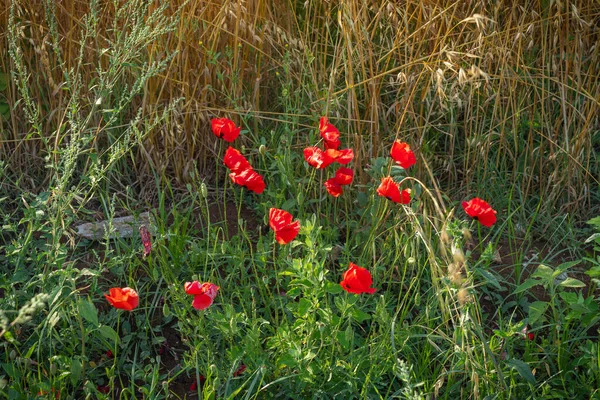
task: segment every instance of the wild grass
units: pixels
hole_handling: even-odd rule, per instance
[[[584,266],[597,266],[596,254],[581,245],[581,223],[600,212],[598,148],[600,144],[598,49],[600,6],[590,1],[552,2],[533,0],[522,2],[433,1],[329,2],[206,1],[32,2],[4,0],[0,20],[0,158],[0,345],[0,397],[143,398],[592,398],[598,395],[598,307],[593,280],[583,283],[577,260],[589,250]],[[344,147],[354,148],[355,181],[350,192],[333,201],[321,185],[329,174],[307,167],[301,149],[318,142],[318,117],[326,114],[342,132]],[[244,128],[237,145],[269,182],[263,195],[256,196],[231,185],[221,161],[225,148],[210,131],[210,117],[229,116]],[[138,238],[86,240],[74,236],[73,223],[139,213],[150,208],[155,216],[154,250],[142,259]],[[303,224],[298,240],[286,247],[275,244],[265,218],[271,206],[289,209]],[[457,200],[477,196],[489,199],[499,212],[499,223],[490,230],[466,223]],[[350,260],[371,270],[378,290],[374,296],[345,294],[338,283]],[[203,313],[192,309],[182,283],[196,279],[217,283],[221,288],[214,307]],[[373,192],[377,182],[391,172],[413,190],[413,202],[407,207],[393,206]],[[130,314],[109,308],[101,295],[114,286],[132,286],[140,293],[140,307]],[[389,167],[389,146],[397,138],[410,143],[420,160],[408,173]],[[498,264],[514,268],[511,273],[498,275]],[[542,240],[545,248],[534,256],[529,251]]]

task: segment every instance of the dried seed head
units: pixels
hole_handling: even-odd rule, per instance
[[[463,237],[466,241],[470,241],[472,240],[472,236],[469,229],[465,227],[465,228],[462,229],[462,233]]]
[[[452,253],[454,262],[458,265],[460,265],[464,264],[465,260],[465,257],[463,251],[459,248],[453,248]]]
[[[469,300],[470,297],[467,289],[463,288],[462,288],[458,291],[457,296],[457,298],[460,305],[465,305],[470,299]]]
[[[447,231],[446,229],[443,229],[440,235],[441,242],[447,245],[450,244],[452,239],[450,235]]]

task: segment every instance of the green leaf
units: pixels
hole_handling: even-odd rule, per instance
[[[554,270],[546,265],[540,264],[537,269],[532,275],[532,277],[537,278],[541,278],[544,282],[546,284],[552,283]]]
[[[548,303],[546,302],[541,301],[538,301],[531,303],[529,307],[529,323],[533,325],[536,321],[540,319],[547,309],[548,307]]]
[[[10,114],[10,107],[8,103],[0,102],[0,114],[6,118],[8,118]]]
[[[499,290],[503,290],[499,283],[496,277],[490,272],[483,269],[477,269],[477,271],[485,280],[487,284],[490,284]]]
[[[542,282],[538,280],[528,279],[518,286],[514,292],[515,294],[526,290],[534,286],[542,284]]]
[[[298,303],[297,306],[297,310],[300,316],[304,316],[308,311],[311,308],[312,304],[310,301],[305,298],[301,298]]]
[[[71,369],[71,382],[73,386],[77,386],[77,384],[81,376],[82,369],[82,365],[79,359],[75,358],[72,360]]]
[[[114,343],[118,342],[119,338],[117,333],[113,328],[104,325],[99,327],[99,331],[102,336]]]
[[[343,290],[340,284],[329,281],[326,281],[325,284],[325,291],[330,294],[338,294],[342,292]]]
[[[586,287],[585,283],[577,279],[573,278],[568,278],[566,279],[559,284],[564,287],[577,288]]]
[[[289,210],[296,205],[297,202],[296,201],[294,198],[290,198],[292,199],[289,199],[282,204],[281,209],[285,210]]]
[[[353,318],[359,323],[361,323],[371,318],[372,317],[368,314],[358,309],[353,309],[351,312]]]
[[[5,73],[0,73],[0,91],[4,91],[7,88],[9,80],[9,74]]]
[[[507,361],[507,365],[516,370],[522,378],[532,385],[535,385],[536,381],[534,376],[528,364],[520,360],[516,359],[511,359]]]
[[[95,327],[99,326],[97,311],[93,303],[88,300],[80,299],[78,306],[78,310],[81,316]]]
[[[558,266],[553,274],[553,276],[554,278],[570,268],[580,263],[580,259],[576,261],[566,262],[561,264]]]
[[[587,224],[593,225],[600,228],[600,216],[597,216],[587,221]]]

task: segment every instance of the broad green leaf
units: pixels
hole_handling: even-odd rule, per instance
[[[338,294],[342,292],[343,290],[340,284],[339,283],[335,283],[330,281],[326,281],[325,284],[325,291],[330,294]]]
[[[90,323],[95,327],[99,326],[97,311],[93,303],[86,299],[80,299],[78,306],[78,310],[81,315],[84,319]]]
[[[580,259],[576,261],[566,262],[561,264],[558,266],[553,274],[553,277],[556,277],[565,271],[576,265],[580,263]]]
[[[109,340],[114,343],[118,342],[119,338],[117,333],[113,328],[104,325],[99,327],[99,331],[101,335]]]
[[[477,272],[482,275],[482,276],[486,281],[486,283],[490,284],[499,290],[503,290],[499,283],[496,277],[490,272],[483,269],[478,269]]]
[[[546,302],[541,301],[538,301],[531,303],[529,307],[529,319],[528,319],[530,324],[534,324],[545,312],[548,307],[548,303]]]
[[[516,294],[531,288],[531,287],[542,284],[542,282],[538,280],[528,279],[527,279],[515,289],[514,293]]]
[[[586,223],[592,225],[599,227],[600,227],[600,216],[597,216],[587,221]]]
[[[577,288],[586,287],[585,283],[577,279],[573,278],[568,278],[566,279],[559,284],[564,287]]]
[[[532,275],[532,277],[536,278],[540,278],[544,281],[546,281],[544,283],[548,284],[552,282],[554,270],[546,265],[540,264],[537,269]]]
[[[507,365],[516,370],[522,378],[532,385],[535,385],[536,381],[534,376],[529,365],[522,361],[517,359],[511,359],[507,361]]]
[[[71,369],[71,382],[73,386],[77,386],[77,384],[81,376],[82,369],[82,365],[79,359],[75,358],[72,360]]]

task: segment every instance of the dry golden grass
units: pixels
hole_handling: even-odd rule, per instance
[[[599,183],[593,173],[599,169],[592,138],[600,133],[600,91],[600,2],[587,0],[563,1],[534,0],[485,2],[472,0],[328,1],[287,2],[260,0],[191,0],[184,6],[177,30],[146,46],[148,60],[178,51],[161,77],[153,79],[136,103],[148,115],[174,98],[186,98],[176,115],[160,129],[150,134],[138,155],[138,176],[151,165],[158,171],[185,181],[196,160],[202,173],[212,174],[215,141],[209,130],[211,116],[228,116],[240,123],[242,115],[252,112],[251,129],[257,132],[261,123],[295,113],[306,130],[319,116],[327,114],[349,137],[348,142],[357,149],[359,163],[386,153],[388,141],[395,137],[411,142],[432,164],[434,173],[448,186],[475,193],[481,184],[507,184],[498,177],[504,177],[521,187],[523,197],[539,196],[549,208],[561,202],[564,210],[585,209],[591,205],[590,189]],[[48,43],[49,30],[40,1],[21,1],[19,8],[22,50],[44,121],[43,132],[59,146],[67,93],[60,90],[62,77],[58,61]],[[111,41],[112,2],[103,2],[96,44],[91,43],[83,65],[74,66],[82,21],[88,2],[67,0],[57,2],[58,33],[67,68],[79,67],[92,86],[97,63],[105,62],[98,50]],[[4,124],[0,153],[14,168],[26,171],[32,163],[42,165],[42,157],[53,151],[31,136],[18,106]],[[277,100],[285,68],[285,81],[300,91],[306,104],[297,104],[296,110],[284,109]],[[7,72],[11,67],[6,48],[6,31],[1,31],[0,68]],[[12,105],[19,99],[13,84],[5,94]],[[6,28],[7,10],[0,17],[2,29]],[[305,145],[305,135],[298,135],[296,145]],[[125,69],[124,80],[136,70]],[[172,12],[181,2],[171,1]],[[3,0],[3,11],[8,9],[8,0]]]

